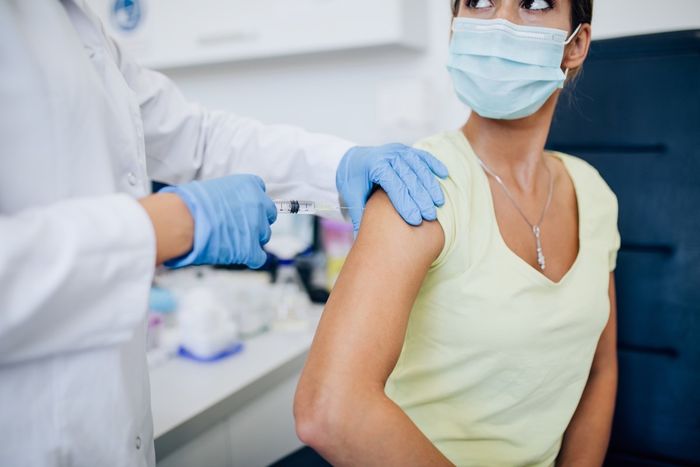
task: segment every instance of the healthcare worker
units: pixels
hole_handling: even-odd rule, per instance
[[[139,466],[155,464],[145,345],[147,298],[156,263],[173,265],[239,263],[259,268],[266,258],[261,246],[268,240],[276,213],[270,197],[309,199],[337,204],[339,192],[346,204],[360,209],[375,184],[387,190],[404,219],[413,224],[436,217],[435,207],[444,201],[433,174],[447,176],[445,168],[428,154],[397,145],[364,149],[334,137],[315,135],[287,126],[268,126],[230,114],[210,112],[187,102],[172,83],[162,75],[139,67],[112,42],[82,0],[0,0],[0,466]],[[176,186],[170,192],[148,195],[151,178]],[[357,228],[362,209],[351,212]]]

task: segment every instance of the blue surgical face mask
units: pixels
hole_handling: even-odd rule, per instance
[[[516,25],[503,19],[487,20],[467,18],[455,18],[448,66],[458,97],[481,117],[505,120],[512,120],[527,117],[538,111],[556,90],[563,87],[567,74],[561,68],[565,47],[579,33],[580,25],[567,41],[567,31],[556,29]]]

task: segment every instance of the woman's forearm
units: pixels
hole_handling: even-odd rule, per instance
[[[561,451],[557,462],[557,466],[568,467],[599,467],[603,465],[609,442],[616,395],[617,381],[617,363],[599,371],[592,371],[578,407],[566,431]]]
[[[297,401],[296,412],[298,434],[303,442],[311,446],[334,465],[365,466],[412,465],[449,466],[454,465],[445,458],[397,405],[383,394],[383,387],[367,392],[359,392],[355,391],[347,397],[337,398],[329,405],[312,402],[305,407],[303,401]],[[324,395],[319,398],[328,400]]]

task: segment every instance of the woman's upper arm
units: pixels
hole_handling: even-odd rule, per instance
[[[444,235],[438,222],[424,222],[420,227],[412,227],[406,224],[395,211],[385,193],[378,190],[368,202],[359,235],[349,255],[324,312],[304,373],[306,381],[321,382],[330,389],[339,385],[348,390],[359,385],[375,385],[383,391],[384,384],[394,367],[401,350],[409,315],[424,278],[433,261],[437,258],[444,244]]]

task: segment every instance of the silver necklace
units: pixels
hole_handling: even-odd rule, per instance
[[[554,179],[548,166],[545,163],[545,167],[549,175],[550,183],[548,198],[539,220],[536,224],[532,224],[527,218],[523,211],[505,184],[499,176],[479,158],[477,157],[480,164],[485,171],[496,180],[496,181],[502,188],[504,192],[525,221],[530,227],[535,237],[536,245],[537,261],[542,271],[546,270],[546,259],[543,251],[541,237],[541,225],[552,201],[554,185]]]

